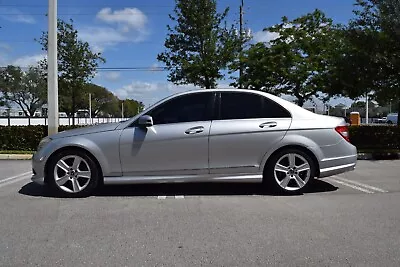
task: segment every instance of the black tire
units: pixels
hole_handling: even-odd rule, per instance
[[[265,189],[274,194],[283,195],[293,195],[302,194],[307,191],[315,176],[316,171],[316,167],[314,162],[312,158],[306,153],[299,149],[292,148],[294,149],[285,149],[278,152],[272,155],[269,161],[267,166],[265,166],[263,176],[263,182]],[[296,190],[287,190],[281,187],[278,183],[275,178],[275,174],[274,169],[279,159],[280,159],[287,154],[296,154],[302,156],[306,160],[310,167],[310,176],[308,180],[305,185],[301,188]]]
[[[94,160],[86,153],[84,151],[71,149],[73,150],[65,150],[58,153],[51,158],[49,163],[47,172],[48,178],[48,183],[53,192],[58,196],[72,198],[81,198],[90,196],[97,187],[99,183],[99,173],[98,167]],[[91,173],[89,182],[83,190],[76,193],[72,192],[67,192],[60,188],[57,184],[55,179],[54,172],[57,162],[61,159],[68,156],[78,156],[85,160],[89,168]]]
[[[388,124],[392,125],[393,123],[393,122],[389,120],[387,123]]]

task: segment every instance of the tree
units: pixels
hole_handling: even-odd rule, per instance
[[[227,8],[221,13],[217,13],[216,0],[200,0],[196,1],[188,0],[176,0],[176,5],[174,10],[175,16],[171,15],[169,17],[176,25],[172,27],[167,24],[168,34],[165,43],[165,52],[158,54],[157,59],[165,63],[166,67],[169,71],[168,80],[176,84],[192,84],[205,88],[216,88],[218,79],[219,80],[225,77],[221,70],[227,69],[237,56],[240,50],[241,40],[233,27],[228,28],[225,20],[229,9]]]
[[[124,117],[126,118],[133,117],[144,109],[144,104],[141,102],[134,100],[130,99],[126,99],[124,100],[120,100],[120,107],[123,101],[124,109]],[[120,114],[121,116],[121,113]]]
[[[370,88],[377,100],[382,103],[387,103],[391,99],[397,99],[399,108],[400,108],[400,14],[400,0],[357,0],[356,5],[358,9],[354,11],[356,18],[351,21],[349,25],[349,33],[352,45],[357,48],[356,52],[359,56],[363,56],[367,59],[361,66],[369,73],[373,73],[364,78],[360,72],[358,78],[363,78],[370,85]]]
[[[105,88],[92,83],[89,83],[84,86],[84,91],[87,95],[86,99],[88,99],[88,94],[91,93],[91,98],[92,116],[95,117],[100,113],[109,115],[115,112],[115,105],[118,105],[118,99],[113,93],[109,91]],[[87,100],[82,107],[89,108]]]
[[[57,24],[58,28],[58,60],[59,82],[59,89],[60,107],[68,114],[73,117],[73,124],[75,124],[74,115],[77,109],[83,105],[84,85],[88,83],[94,76],[99,63],[105,62],[105,59],[101,57],[101,53],[96,53],[92,51],[88,43],[79,39],[77,30],[74,28],[72,19],[69,24],[59,19]],[[42,46],[42,50],[47,51],[48,45],[48,32],[43,32],[39,42]],[[42,63],[47,68],[47,62],[45,59]]]
[[[338,26],[333,24],[332,20],[326,17],[324,13],[318,10],[290,21],[284,16],[280,24],[264,29],[266,31],[276,33],[280,36],[268,44],[259,43],[250,47],[246,54],[244,62],[245,68],[244,75],[237,82],[245,85],[245,87],[272,92],[279,94],[288,94],[296,97],[296,101],[299,106],[303,106],[306,101],[317,95],[320,91],[325,92],[329,86],[326,82],[332,67],[330,60],[334,55],[336,39],[336,30]]]
[[[41,106],[47,102],[47,84],[42,70],[38,67],[31,67],[25,72],[19,67],[10,65],[0,71],[0,90],[3,96],[3,103],[14,103],[19,106],[27,117],[32,117],[37,109],[43,107]]]

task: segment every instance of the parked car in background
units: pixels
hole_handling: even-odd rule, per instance
[[[353,170],[357,160],[357,150],[349,141],[349,133],[345,119],[315,114],[281,98],[262,92],[251,90],[223,89],[191,91],[174,95],[159,102],[127,121],[82,128],[62,132],[43,139],[32,159],[33,175],[32,180],[41,184],[48,184],[53,190],[66,196],[78,197],[90,195],[98,184],[123,184],[185,182],[258,182],[279,193],[293,193],[304,192],[313,179],[325,177]]]
[[[389,124],[397,124],[398,120],[398,113],[391,113],[387,115],[386,123],[387,122]]]

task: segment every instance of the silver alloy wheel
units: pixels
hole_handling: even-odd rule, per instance
[[[76,155],[70,155],[64,157],[59,160],[55,166],[54,171],[54,177],[56,185],[61,189],[66,192],[71,193],[77,193],[82,191],[89,184],[91,177],[91,172],[89,164],[81,157]]]
[[[311,168],[307,160],[302,156],[293,152],[288,154],[284,155],[279,159],[275,165],[274,170],[274,175],[275,179],[279,186],[285,190],[291,191],[295,191],[300,189],[304,187],[308,182],[310,178],[311,172]]]

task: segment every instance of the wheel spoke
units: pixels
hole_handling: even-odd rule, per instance
[[[64,185],[69,179],[69,174],[68,176],[67,174],[59,178],[57,178],[56,183],[60,186]]]
[[[89,179],[91,178],[91,172],[89,171],[79,171],[78,173],[78,177]]]
[[[285,189],[288,185],[289,181],[290,183],[291,178],[288,174],[280,183],[280,186]]]
[[[305,183],[297,173],[295,176],[294,174],[294,178],[300,189],[301,188],[305,185]]]
[[[287,173],[289,168],[278,163],[275,165],[275,171],[284,172],[282,173]]]
[[[64,160],[60,160],[59,162],[58,160],[57,167],[58,167],[63,170],[63,171],[67,173],[70,167],[71,166],[68,166]]]
[[[291,168],[295,167],[295,154],[288,154],[289,163],[289,167],[291,167]]]
[[[79,167],[82,161],[83,160],[79,157],[77,155],[74,159],[74,161],[72,167],[74,170],[78,170]]]
[[[78,192],[80,191],[80,187],[77,179],[72,179],[73,190],[74,192]]]
[[[305,163],[297,167],[297,171],[300,172],[306,171],[310,170],[310,165],[307,163]]]

